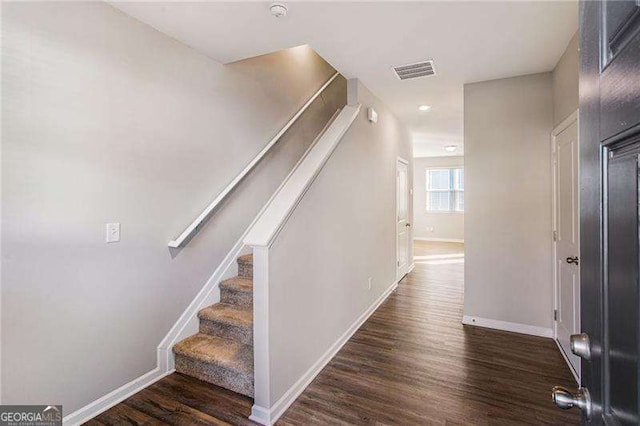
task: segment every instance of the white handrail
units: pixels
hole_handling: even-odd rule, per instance
[[[217,206],[234,188],[252,169],[278,141],[280,138],[307,109],[313,102],[333,81],[340,74],[336,72],[301,108],[254,158],[251,161],[225,188],[204,210],[183,232],[178,238],[169,242],[168,246],[172,248],[178,248],[188,239],[191,234],[195,232],[200,225],[211,213]]]

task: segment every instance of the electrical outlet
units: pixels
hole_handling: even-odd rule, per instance
[[[120,241],[120,223],[107,223],[106,226],[106,241],[107,243],[118,242]]]
[[[370,276],[368,279],[368,290],[371,290],[372,288],[372,279]]]

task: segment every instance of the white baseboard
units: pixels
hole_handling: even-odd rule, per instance
[[[198,310],[216,303],[220,301],[219,285],[220,281],[235,276],[237,272],[236,260],[238,256],[248,253],[247,247],[243,242],[251,230],[310,152],[316,143],[338,114],[337,111],[316,138],[255,217],[213,273],[158,346],[157,351],[157,368],[113,391],[93,402],[64,417],[63,421],[65,425],[76,425],[87,421],[162,378],[174,372],[174,356],[171,348],[181,340],[198,332],[199,321],[197,317]]]
[[[523,324],[490,319],[464,315],[462,322],[463,324],[511,332],[549,338],[553,338],[553,332],[551,328],[547,328]]]
[[[464,243],[464,239],[459,239],[439,238],[434,238],[418,237],[414,237],[413,240],[416,241],[438,242],[443,242],[460,243]]]
[[[178,341],[198,332],[198,322],[197,313],[200,309],[218,302],[220,297],[219,292],[219,282],[237,274],[237,265],[235,261],[239,255],[243,252],[244,246],[242,242],[249,228],[243,234],[216,269],[200,291],[185,310],[159,345],[157,349],[157,368],[111,392],[95,401],[64,417],[63,421],[64,425],[77,425],[89,420],[164,377],[174,372],[174,359],[172,348]]]
[[[316,362],[306,373],[302,375],[298,381],[293,385],[289,389],[270,409],[254,405],[249,419],[261,424],[269,426],[274,424],[320,372],[342,347],[387,298],[397,287],[398,283],[395,280],[385,291],[346,331]]]
[[[409,267],[407,273],[408,274],[412,272],[415,268],[415,263],[412,263]]]
[[[63,422],[64,425],[72,426],[79,425],[91,419],[119,403],[129,397],[159,380],[174,372],[174,370],[162,371],[157,366],[155,369],[139,377],[115,390],[95,401],[64,417]]]

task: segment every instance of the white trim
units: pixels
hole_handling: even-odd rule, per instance
[[[163,371],[174,369],[174,356],[172,348],[178,342],[198,332],[199,324],[197,314],[201,309],[219,302],[220,300],[219,283],[223,280],[237,275],[237,265],[236,260],[241,253],[244,247],[242,240],[250,228],[247,228],[240,239],[233,246],[202,288],[181,315],[158,346],[157,351],[157,365]]]
[[[487,328],[524,334],[535,336],[550,338],[553,338],[553,330],[550,328],[535,326],[525,324],[509,322],[465,315],[463,317],[462,324]]]
[[[270,335],[269,331],[270,327],[269,316],[269,247],[254,247],[253,251],[254,281],[254,298],[253,303],[254,325],[254,401],[252,412],[252,416],[262,416],[262,412],[259,407],[264,406],[269,407],[271,398],[270,395]]]
[[[345,332],[316,362],[307,372],[303,374],[297,382],[289,388],[281,398],[269,409],[254,404],[250,419],[263,425],[271,425],[275,423],[327,364],[362,325],[377,309],[389,296],[397,287],[398,283],[395,280],[387,289]]]
[[[398,164],[401,163],[405,165],[407,170],[407,176],[406,189],[408,193],[407,196],[407,215],[406,222],[409,223],[410,211],[410,205],[409,200],[412,195],[409,185],[409,161],[397,155],[396,160],[396,185],[395,189],[396,201],[396,207],[394,221],[395,219],[395,230],[396,260],[395,264],[396,272],[396,278],[399,282],[409,271],[409,264],[406,271],[403,274],[400,270],[399,260],[398,239],[399,230],[398,225],[399,212],[398,209],[399,195],[398,191],[399,179],[399,168]],[[412,239],[410,235],[407,236],[407,264],[408,264],[410,253],[412,256],[412,250],[411,245]],[[411,228],[407,232],[408,235],[412,231]]]
[[[418,237],[414,237],[413,240],[416,241],[440,242],[463,243],[464,243],[464,239],[460,239],[440,238],[432,238]]]
[[[556,210],[556,206],[557,202],[556,197],[557,175],[556,170],[556,132],[554,128],[551,137],[551,153],[550,157],[551,175],[551,216],[552,220],[551,227],[551,261],[552,265],[551,272],[552,276],[551,277],[553,296],[553,311],[551,311],[553,339],[557,342],[557,322],[555,316],[555,312],[558,308],[557,291],[557,267],[556,263],[557,245],[555,240],[556,236],[557,217]]]
[[[555,342],[558,349],[568,366],[570,371],[575,379],[578,386],[579,388],[580,382],[580,372],[577,372],[569,360],[557,338],[553,338],[554,342]],[[581,363],[581,359],[579,359],[579,363]]]
[[[244,240],[245,245],[256,247],[269,247],[286,222],[288,218],[308,189],[358,115],[361,105],[356,106],[345,106],[331,124],[321,136],[294,172],[261,215]]]
[[[424,168],[425,176],[425,195],[426,205],[423,206],[425,214],[464,214],[464,210],[455,210],[458,198],[456,193],[462,192],[464,194],[464,189],[460,190],[455,188],[459,183],[454,173],[454,188],[433,190],[428,188],[430,184],[429,173],[432,170],[447,170],[451,171],[460,169],[464,171],[464,164],[455,166],[427,166]],[[429,194],[432,192],[439,192],[454,193],[453,210],[429,210]]]
[[[150,372],[115,390],[95,401],[83,407],[66,417],[65,423],[74,424],[85,422],[130,396],[134,393],[150,385],[161,378],[171,374],[174,370],[174,356],[171,349],[177,342],[197,332],[199,323],[197,316],[198,311],[205,307],[216,303],[220,300],[219,287],[219,282],[237,274],[237,264],[235,260],[246,249],[242,242],[255,223],[305,158],[315,144],[316,140],[310,146],[250,224],[219,265],[158,346],[157,351],[157,367]],[[337,114],[337,111],[325,126],[320,135],[325,131]]]
[[[254,368],[254,408],[252,416],[260,421],[270,421],[273,410],[265,409],[271,405],[270,388],[269,304],[269,248],[304,195],[320,172],[339,143],[359,114],[362,105],[345,106],[317,139],[308,152],[267,205],[243,240],[244,244],[253,248],[254,260]]]
[[[237,266],[235,260],[243,249],[242,239],[243,235],[227,255],[200,291],[178,319],[157,348],[157,365],[154,369],[68,415],[63,418],[64,425],[74,425],[84,423],[150,385],[174,372],[174,356],[171,349],[175,343],[197,332],[198,328],[197,312],[203,308],[219,301],[219,282],[223,279],[237,274]]]
[[[579,109],[577,109],[565,119],[557,126],[553,129],[552,133],[552,137],[554,137],[558,135],[567,128],[574,122],[578,121],[579,111]]]
[[[237,257],[245,251],[243,241],[255,224],[303,161],[309,153],[319,138],[331,124],[339,112],[337,111],[327,123],[318,136],[307,149],[286,177],[245,230],[241,236],[193,300],[181,315],[162,341],[158,347],[158,366],[164,370],[174,368],[174,357],[171,348],[178,342],[198,332],[199,322],[197,314],[201,309],[219,302],[220,298],[219,289],[219,283],[223,280],[237,275]]]
[[[213,211],[217,206],[234,188],[253,168],[279,140],[280,138],[307,109],[313,102],[333,81],[340,73],[336,72],[298,111],[255,157],[251,161],[225,188],[205,209],[176,239],[169,242],[168,246],[172,248],[178,248],[195,232],[202,223]]]
[[[558,275],[557,264],[557,241],[555,241],[554,234],[557,230],[558,219],[557,214],[557,182],[558,178],[557,173],[557,136],[573,124],[577,123],[576,136],[576,140],[578,144],[578,152],[580,147],[579,126],[579,109],[577,109],[552,130],[551,140],[552,202],[552,227],[551,231],[552,235],[551,243],[552,257],[552,272],[553,294],[553,303],[554,311],[559,311],[558,300],[558,284],[557,279]],[[577,383],[580,384],[581,376],[581,370],[576,371],[560,343],[558,339],[557,326],[558,324],[553,311],[551,314],[553,327],[552,328],[553,338]],[[578,199],[578,212],[580,207],[580,192],[578,187],[577,195]],[[580,171],[580,162],[578,158],[577,168],[578,178]],[[577,250],[580,250],[579,238],[580,233],[578,229],[578,237]],[[578,300],[580,297],[580,286],[578,281]],[[581,322],[579,309],[577,313],[579,323]],[[578,359],[578,363],[581,364],[581,359]],[[581,227],[578,220],[578,228]],[[580,280],[580,274],[577,279]],[[577,328],[580,329],[580,323]],[[580,259],[580,252],[578,256]]]
[[[415,268],[415,263],[411,263],[411,264],[408,269],[407,274],[411,273]]]
[[[68,415],[63,418],[63,424],[73,426],[81,424],[88,421],[103,412],[150,385],[174,372],[174,370],[162,371],[157,367],[145,374],[122,386],[106,395]]]

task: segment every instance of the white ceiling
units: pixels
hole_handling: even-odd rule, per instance
[[[463,84],[473,82],[548,71],[552,70],[578,27],[577,1],[515,1],[507,2],[485,1],[461,2],[306,2],[288,1],[289,14],[279,20],[270,15],[268,2],[111,2],[114,6],[216,60],[226,63],[302,44],[309,44],[347,78],[356,77],[379,97],[409,126],[414,138],[415,156],[445,155],[444,145],[455,144],[461,146],[455,155],[462,154],[463,130]],[[398,80],[391,70],[392,66],[416,62],[432,58],[435,62],[436,76],[404,81]],[[429,112],[417,111],[420,104],[432,105]]]

